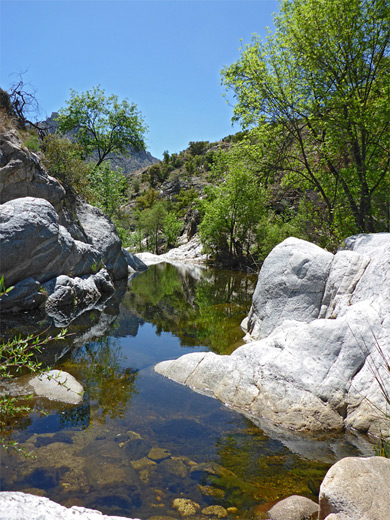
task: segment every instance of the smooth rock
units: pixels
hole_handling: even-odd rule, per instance
[[[355,457],[349,457],[341,460],[332,466],[327,473],[320,487],[319,504],[319,520],[332,519],[331,513],[338,516],[332,517],[341,520],[389,520],[390,510],[390,494],[389,490],[390,476],[390,460],[382,457],[359,458]]]
[[[286,320],[293,320],[301,322],[309,322],[318,317],[327,278],[333,258],[332,254],[311,243],[294,238],[288,238],[272,250],[262,265],[248,318],[248,334],[254,338],[259,339],[266,337]]]
[[[130,264],[132,270],[137,271],[146,268],[140,261],[124,250],[123,250],[113,222],[99,210],[65,189],[57,179],[50,177],[40,163],[39,155],[29,152],[23,145],[16,131],[11,130],[0,134],[0,271],[6,287],[15,286],[14,291],[0,297],[0,312],[15,313],[32,310],[40,306],[45,300],[45,295],[30,284],[31,279],[44,283],[63,275],[73,278],[95,274],[105,266],[112,280],[128,279]],[[70,289],[63,288],[56,299],[61,305],[66,301],[71,301]],[[106,293],[108,288],[99,287]]]
[[[305,497],[296,495],[291,496],[282,500],[273,506],[268,512],[268,514],[271,520],[313,520],[317,519],[319,506],[313,501]]]
[[[259,422],[267,422],[290,430],[315,432],[348,428],[378,434],[386,427],[386,399],[378,383],[380,379],[390,384],[390,375],[384,360],[390,357],[390,242],[388,234],[353,238],[353,251],[343,250],[333,255],[301,240],[287,239],[273,250],[262,267],[248,320],[242,324],[247,327],[251,342],[238,348],[229,356],[222,356],[209,352],[192,353],[175,360],[161,362],[155,367],[156,371],[201,393],[212,396]]]
[[[45,497],[31,495],[20,492],[0,492],[0,520],[25,520],[23,519],[34,520],[123,520],[123,517],[104,515],[98,511],[76,506],[69,508],[60,505],[52,501]]]
[[[66,372],[58,370],[52,370],[33,377],[28,384],[33,390],[36,395],[41,397],[45,397],[50,400],[58,401],[71,404],[78,404],[82,401],[84,390],[81,384],[71,375]]]
[[[59,219],[54,207],[47,200],[29,197],[24,197],[7,202],[0,206],[0,238],[1,242],[0,271],[4,276],[6,287],[28,278],[33,278],[41,282],[47,281],[60,274],[81,276],[90,273],[92,264],[101,262],[102,256],[93,246],[74,240],[66,229],[59,225]]]

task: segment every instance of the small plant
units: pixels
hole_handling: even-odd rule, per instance
[[[35,354],[41,352],[42,346],[54,340],[57,341],[64,339],[67,331],[64,329],[54,337],[50,336],[42,338],[38,335],[33,334],[23,338],[20,335],[7,341],[0,342],[0,381],[7,381],[11,380],[25,372],[35,373],[36,372],[40,373],[44,372],[43,365],[35,360]],[[0,447],[3,447],[7,451],[11,448],[26,455],[23,449],[18,446],[18,443],[6,438],[12,423],[20,417],[29,413],[33,409],[27,402],[33,396],[29,395],[18,398],[10,396],[5,387],[5,391],[0,398]]]
[[[38,152],[40,149],[41,143],[39,137],[34,133],[30,133],[25,139],[23,144],[29,150],[33,152]]]

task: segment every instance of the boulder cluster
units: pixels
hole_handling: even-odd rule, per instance
[[[0,274],[3,280],[0,295],[0,312],[13,314],[44,307],[48,314],[62,307],[85,309],[114,292],[114,282],[128,278],[129,268],[137,270],[146,266],[123,249],[114,225],[99,209],[90,205],[64,188],[58,180],[50,176],[41,165],[39,155],[31,152],[22,145],[18,131],[9,128],[0,135],[0,239],[1,243]]]

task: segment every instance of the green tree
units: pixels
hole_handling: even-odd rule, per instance
[[[127,199],[129,186],[126,178],[120,169],[112,170],[108,163],[104,163],[93,169],[90,175],[90,184],[95,197],[94,203],[99,207],[110,217],[118,213],[120,207]]]
[[[173,212],[168,212],[165,217],[163,222],[162,229],[166,241],[166,245],[168,249],[176,246],[179,234],[183,227],[182,223],[176,216]]]
[[[98,86],[81,93],[71,90],[71,95],[66,107],[60,110],[58,118],[58,128],[60,133],[75,132],[75,139],[83,148],[86,158],[96,151],[98,158],[97,163],[98,167],[110,153],[130,154],[132,150],[145,150],[144,138],[147,128],[136,104],[130,103],[126,99],[119,101],[116,95],[107,96],[102,88]]]
[[[388,227],[389,190],[389,71],[390,12],[388,0],[282,0],[280,13],[275,19],[275,33],[269,34],[265,42],[254,36],[251,44],[246,45],[238,61],[222,71],[223,84],[233,91],[235,99],[234,120],[241,121],[245,129],[257,125],[260,139],[270,144],[262,158],[263,173],[282,172],[286,182],[298,184],[303,189],[311,188],[319,193],[325,205],[327,225],[342,227],[347,233],[352,230],[370,232]]]
[[[151,208],[145,210],[140,213],[138,223],[138,227],[142,229],[146,237],[147,241],[151,236],[153,243],[153,250],[156,255],[158,251],[158,244],[159,232],[163,229],[164,221],[167,215],[167,212],[165,208],[163,203],[160,201],[154,204]]]
[[[49,134],[44,139],[43,154],[42,161],[45,167],[51,175],[58,179],[68,187],[73,188],[77,194],[83,195],[86,199],[91,200],[92,194],[89,182],[89,176],[91,169],[91,165],[82,160],[82,150],[80,145],[71,142],[54,134]]]
[[[266,198],[266,193],[256,176],[251,166],[245,159],[247,147],[243,145],[227,153],[220,153],[214,169],[214,176],[222,178],[222,182],[209,188],[207,198],[201,204],[204,216],[199,228],[202,241],[207,248],[217,254],[226,253],[231,257],[239,257],[250,254],[250,248],[254,241],[257,225],[265,210]]]

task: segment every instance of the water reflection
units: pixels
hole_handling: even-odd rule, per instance
[[[156,326],[158,332],[171,332],[181,339],[181,346],[188,347],[203,345],[217,353],[227,354],[242,344],[243,335],[239,325],[248,312],[257,277],[237,272],[199,269],[183,268],[179,271],[171,264],[157,264],[132,282],[132,290],[125,297],[121,304],[136,311],[139,316]]]
[[[230,352],[243,340],[239,323],[249,310],[256,279],[241,274],[200,269],[176,269],[170,265],[155,265],[135,279],[120,305],[107,308],[101,313],[92,311],[76,320],[74,343],[57,367],[69,372],[82,383],[86,391],[83,402],[76,407],[37,399],[36,410],[15,433],[15,438],[37,457],[22,461],[14,454],[4,454],[0,459],[1,489],[23,491],[44,495],[64,505],[78,505],[100,510],[106,514],[146,519],[152,517],[180,517],[172,502],[179,497],[189,498],[202,508],[215,504],[234,509],[229,518],[253,518],[254,507],[293,494],[301,494],[314,498],[320,481],[334,459],[309,461],[285,446],[291,440],[257,428],[251,421],[222,405],[218,401],[198,394],[155,373],[152,368],[156,362],[183,355],[183,346],[192,351],[211,349],[220,353]],[[341,457],[344,440],[340,438],[337,455]],[[348,455],[358,454],[358,450],[349,444]],[[90,329],[80,324],[84,318],[90,320]],[[50,413],[47,417],[40,416],[41,409]]]
[[[118,340],[112,336],[100,338],[95,343],[89,343],[73,354],[72,358],[62,364],[63,369],[73,373],[86,389],[86,395],[94,411],[93,418],[103,424],[107,417],[113,419],[117,417],[122,418],[125,411],[136,391],[136,382],[138,371],[130,367],[123,367],[126,363],[126,357]]]

